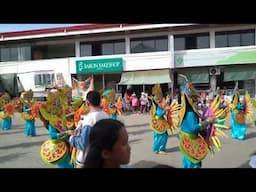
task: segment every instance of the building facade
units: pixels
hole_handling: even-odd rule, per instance
[[[251,96],[255,97],[256,61],[256,50],[255,35],[256,25],[249,24],[146,24],[90,24],[70,27],[66,27],[16,32],[0,33],[0,74],[17,73],[25,89],[32,89],[40,94],[45,88],[54,84],[67,84],[71,86],[71,80],[73,76],[79,80],[84,80],[90,76],[94,76],[95,89],[113,88],[123,93],[131,86],[139,93],[143,91],[150,91],[153,84],[160,83],[165,92],[178,86],[179,82],[178,74],[186,74],[198,89],[214,89],[218,86],[222,89],[226,89],[228,94],[234,86],[235,81],[239,81],[239,89],[248,90]]]

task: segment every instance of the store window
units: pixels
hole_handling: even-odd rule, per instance
[[[81,57],[86,56],[91,56],[106,55],[125,54],[125,41],[123,40],[109,40],[107,41],[101,41],[86,43],[81,43],[80,46],[80,53]]]
[[[102,76],[104,75],[100,74],[95,74],[93,75],[94,83],[94,89],[98,91],[102,89],[103,87],[103,77]]]
[[[92,56],[92,45],[88,44],[81,44],[80,49],[80,55],[83,56]]]
[[[112,88],[116,90],[116,87],[118,83],[119,83],[121,78],[121,74],[120,73],[118,74],[104,74],[104,80],[105,88],[108,89],[112,89]]]
[[[216,32],[215,35],[215,44],[216,48],[223,47],[228,47],[241,46],[245,46],[254,45],[255,43],[255,30],[253,29],[249,30],[245,30],[229,31]]]
[[[104,43],[100,46],[102,46],[102,55],[109,55],[120,54],[124,54],[125,52],[125,42],[106,42],[108,43]]]
[[[1,60],[2,62],[13,61],[17,61],[19,60],[18,57],[19,48],[17,47],[3,47],[5,48],[1,48]]]
[[[10,61],[9,48],[1,48],[1,62],[3,62]]]
[[[22,61],[26,61],[31,60],[31,47],[29,46],[23,46],[25,47],[20,47],[20,54],[21,52],[20,56],[20,60]]]
[[[35,74],[34,76],[35,88],[44,88],[48,87],[53,86],[54,82],[54,74],[46,73],[48,74]]]
[[[75,45],[74,43],[71,43],[67,44],[61,44],[51,45],[47,45],[47,57],[48,59],[57,58],[76,57],[75,56]]]
[[[162,51],[168,51],[168,37],[166,36],[160,36],[162,37],[157,37],[139,38],[131,38],[130,42],[131,48],[130,52],[133,53],[153,52]]]
[[[196,34],[177,35],[174,35],[174,50],[180,50],[197,49],[210,48],[210,40],[209,33],[198,33]]]
[[[47,59],[48,46],[44,45],[39,45],[41,46],[32,46],[31,50],[32,54],[32,60],[36,60]]]

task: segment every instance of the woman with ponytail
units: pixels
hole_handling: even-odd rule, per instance
[[[123,123],[117,120],[109,119],[104,119],[99,121],[92,127],[89,138],[89,148],[85,162],[84,168],[119,168],[123,165],[129,163],[130,159],[130,147],[128,143],[128,136],[127,132]]]

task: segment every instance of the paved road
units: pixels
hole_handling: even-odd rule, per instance
[[[37,132],[37,137],[25,137],[23,133],[24,124],[25,122],[21,119],[19,114],[15,114],[14,117],[13,126],[12,130],[4,131],[0,129],[0,168],[54,168],[57,166],[47,165],[41,160],[40,151],[41,144],[48,138],[47,131],[39,120],[36,122]],[[148,123],[149,121],[149,114],[130,114],[120,118],[120,120],[124,122],[128,131],[130,144],[132,149],[131,161],[130,163],[131,167],[140,168],[149,168],[159,164],[164,164],[179,168],[181,164],[181,155],[178,147],[177,134],[169,136],[167,144],[167,155],[157,155],[152,153],[151,150],[153,140],[152,131],[149,127]],[[209,154],[203,162],[203,168],[238,168],[242,167],[244,168],[248,167],[248,161],[250,157],[256,150],[256,127],[249,123],[248,124],[247,135],[246,140],[242,141],[236,140],[232,140],[230,134],[230,130],[225,130],[226,134],[230,137],[221,139],[223,146],[222,152],[216,152],[213,157]],[[225,124],[229,125],[229,118]]]

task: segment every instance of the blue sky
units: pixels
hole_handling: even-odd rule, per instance
[[[31,30],[36,29],[51,28],[58,27],[69,26],[78,25],[78,24],[0,24],[0,32],[9,32],[16,31]],[[82,24],[79,24],[79,26],[80,25]]]

